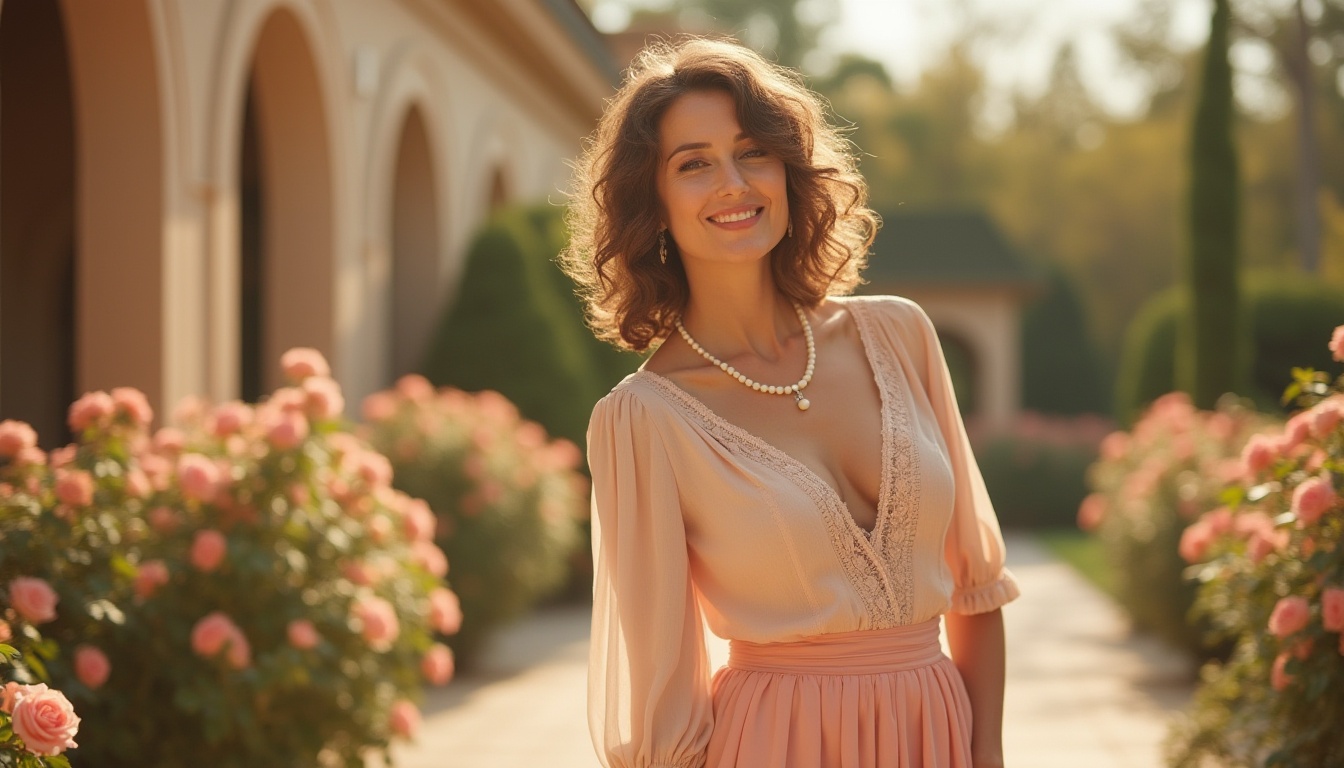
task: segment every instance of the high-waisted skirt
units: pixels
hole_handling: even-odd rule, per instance
[[[764,644],[731,640],[729,662],[715,674],[712,685],[714,724],[705,768],[971,768],[971,708],[960,674],[939,646],[939,619],[910,626],[819,635],[792,642]]]

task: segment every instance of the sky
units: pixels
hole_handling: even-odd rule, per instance
[[[977,17],[994,19],[1009,33],[978,52],[986,65],[991,91],[1003,95],[1016,90],[1034,94],[1044,88],[1055,52],[1063,42],[1075,42],[1085,83],[1104,107],[1117,114],[1132,113],[1142,107],[1144,96],[1141,83],[1125,73],[1117,51],[1110,43],[1106,31],[1138,12],[1138,0],[882,0],[838,0],[840,19],[821,43],[828,54],[854,50],[881,61],[899,84],[915,83],[923,69],[935,62],[958,31],[957,6],[969,6]],[[1171,37],[1180,46],[1198,46],[1207,34],[1209,0],[1170,0],[1176,8]],[[593,20],[600,30],[621,28],[626,6],[637,5],[666,7],[675,0],[593,0]]]

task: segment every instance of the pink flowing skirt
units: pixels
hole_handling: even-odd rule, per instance
[[[705,768],[971,768],[971,709],[961,676],[939,645],[939,619],[910,626],[819,635],[792,642],[762,644],[731,640],[729,661],[713,678],[713,705],[715,720]]]

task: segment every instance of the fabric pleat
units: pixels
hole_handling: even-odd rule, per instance
[[[971,708],[960,675],[938,645],[938,619],[909,626],[826,634],[783,643],[732,642],[729,663],[715,674],[712,689],[715,726],[708,748],[705,768],[970,768]]]

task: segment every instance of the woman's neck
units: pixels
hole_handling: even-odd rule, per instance
[[[747,353],[770,362],[780,359],[790,336],[800,332],[796,315],[789,301],[776,287],[769,268],[769,259],[765,258],[753,264],[697,264],[687,273],[691,297],[682,319],[689,333],[702,345],[723,360]]]

